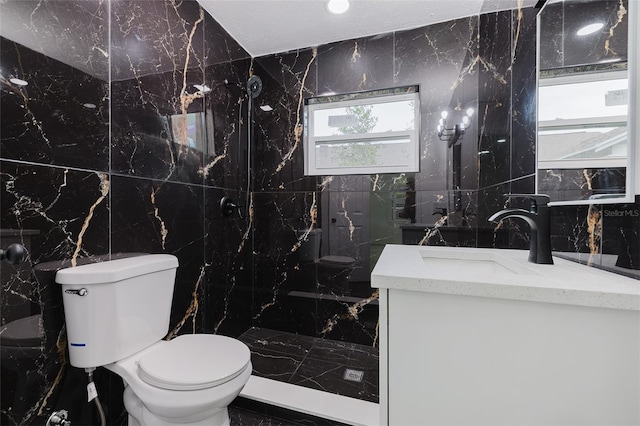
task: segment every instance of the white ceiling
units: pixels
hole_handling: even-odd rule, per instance
[[[333,15],[326,11],[325,0],[197,0],[252,57],[289,51],[295,49],[316,46],[332,42],[415,28],[435,23],[500,10],[517,8],[518,0],[351,0],[351,8],[344,15]],[[523,7],[534,6],[537,0],[521,0]]]

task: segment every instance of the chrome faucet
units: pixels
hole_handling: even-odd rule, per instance
[[[529,262],[540,264],[553,264],[551,252],[550,233],[550,210],[548,203],[550,200],[549,196],[542,194],[504,194],[508,198],[527,198],[531,202],[529,210],[513,208],[505,209],[497,212],[491,216],[488,221],[498,223],[504,219],[512,217],[522,219],[528,223],[531,228]]]

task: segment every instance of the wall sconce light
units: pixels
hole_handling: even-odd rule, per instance
[[[438,135],[440,140],[448,142],[448,147],[452,147],[464,134],[466,130],[470,125],[470,119],[474,112],[473,108],[468,108],[460,123],[456,123],[453,127],[447,127],[447,118],[449,114],[446,110],[442,111],[440,119],[437,128]]]

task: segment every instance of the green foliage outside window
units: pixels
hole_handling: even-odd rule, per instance
[[[368,166],[377,164],[378,147],[374,145],[356,142],[348,145],[335,148],[332,154],[333,161],[341,167],[356,166]],[[346,114],[355,116],[358,124],[354,126],[346,127],[341,127],[338,129],[341,134],[363,134],[371,132],[378,122],[378,117],[372,115],[373,105],[360,105],[346,108]]]

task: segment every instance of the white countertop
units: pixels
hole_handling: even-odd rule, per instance
[[[640,281],[566,260],[554,257],[554,265],[540,265],[527,262],[528,250],[514,250],[404,245],[387,245],[371,274],[371,287],[403,290],[529,301],[640,311]]]

